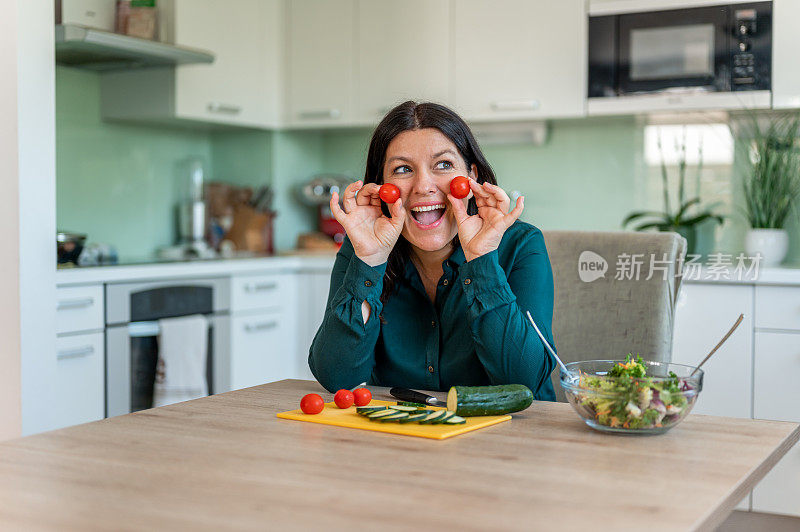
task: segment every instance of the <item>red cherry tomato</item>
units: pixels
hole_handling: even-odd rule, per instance
[[[380,199],[389,204],[396,202],[400,197],[400,191],[398,187],[394,184],[386,183],[381,186],[379,190],[379,195]]]
[[[470,186],[468,177],[463,176],[457,176],[451,180],[450,185],[450,191],[452,195],[456,198],[461,199],[465,198],[469,195],[470,191]]]
[[[366,388],[358,388],[353,391],[355,406],[364,406],[368,405],[371,401],[372,397],[371,392]]]
[[[300,406],[303,413],[308,414],[318,414],[323,410],[324,406],[324,402],[320,395],[316,394],[306,394],[301,400]]]
[[[354,394],[350,391],[345,389],[341,389],[335,393],[334,400],[335,404],[341,409],[345,409],[351,407],[354,403]]]

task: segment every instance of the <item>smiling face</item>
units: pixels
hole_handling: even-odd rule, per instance
[[[457,232],[457,224],[447,197],[451,179],[459,175],[467,175],[476,179],[476,167],[468,168],[453,142],[434,127],[401,132],[388,144],[383,170],[384,182],[396,185],[399,189],[407,215],[402,234],[419,251],[437,251],[449,246]],[[462,199],[466,207],[470,197]]]

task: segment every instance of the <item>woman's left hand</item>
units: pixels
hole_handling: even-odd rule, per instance
[[[510,200],[508,196],[502,188],[487,182],[480,184],[470,178],[470,187],[475,198],[478,209],[478,214],[470,216],[467,212],[464,201],[455,197],[448,193],[448,199],[453,209],[458,228],[459,239],[467,261],[474,259],[497,249],[504,233],[519,217],[524,207],[524,197],[519,197],[513,210],[509,212]]]

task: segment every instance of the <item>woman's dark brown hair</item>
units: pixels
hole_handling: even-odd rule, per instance
[[[397,135],[405,131],[429,128],[435,128],[451,140],[469,169],[474,164],[477,170],[477,183],[489,182],[497,185],[494,172],[481,151],[468,125],[452,110],[442,105],[433,103],[417,103],[413,101],[407,101],[393,108],[377,126],[372,136],[367,157],[364,183],[383,183],[383,169],[388,146]],[[401,278],[410,250],[409,243],[404,237],[400,236],[388,259],[381,300],[385,302]],[[471,215],[477,214],[477,206],[474,198],[469,200],[467,212]],[[384,214],[390,215],[384,204]]]

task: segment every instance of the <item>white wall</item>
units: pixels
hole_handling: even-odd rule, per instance
[[[0,19],[0,114],[0,197],[6,199],[0,212],[1,244],[4,251],[3,258],[0,262],[0,291],[3,295],[0,305],[0,337],[2,341],[0,352],[0,440],[18,436],[21,431],[20,329],[19,303],[19,228],[18,191],[17,92],[17,53],[16,2],[4,5],[4,12]]]
[[[47,430],[53,426],[52,417],[56,372],[55,339],[55,271],[56,267],[55,232],[55,79],[54,50],[54,3],[50,0],[17,0],[18,20],[19,203],[20,215],[20,298],[22,397],[22,435]]]
[[[0,274],[0,339],[0,439],[47,430],[53,426],[50,413],[53,409],[56,362],[55,351],[55,123],[54,16],[52,0],[16,0],[4,3],[4,16],[0,18],[0,131],[0,189],[4,203],[0,213],[4,252]]]

